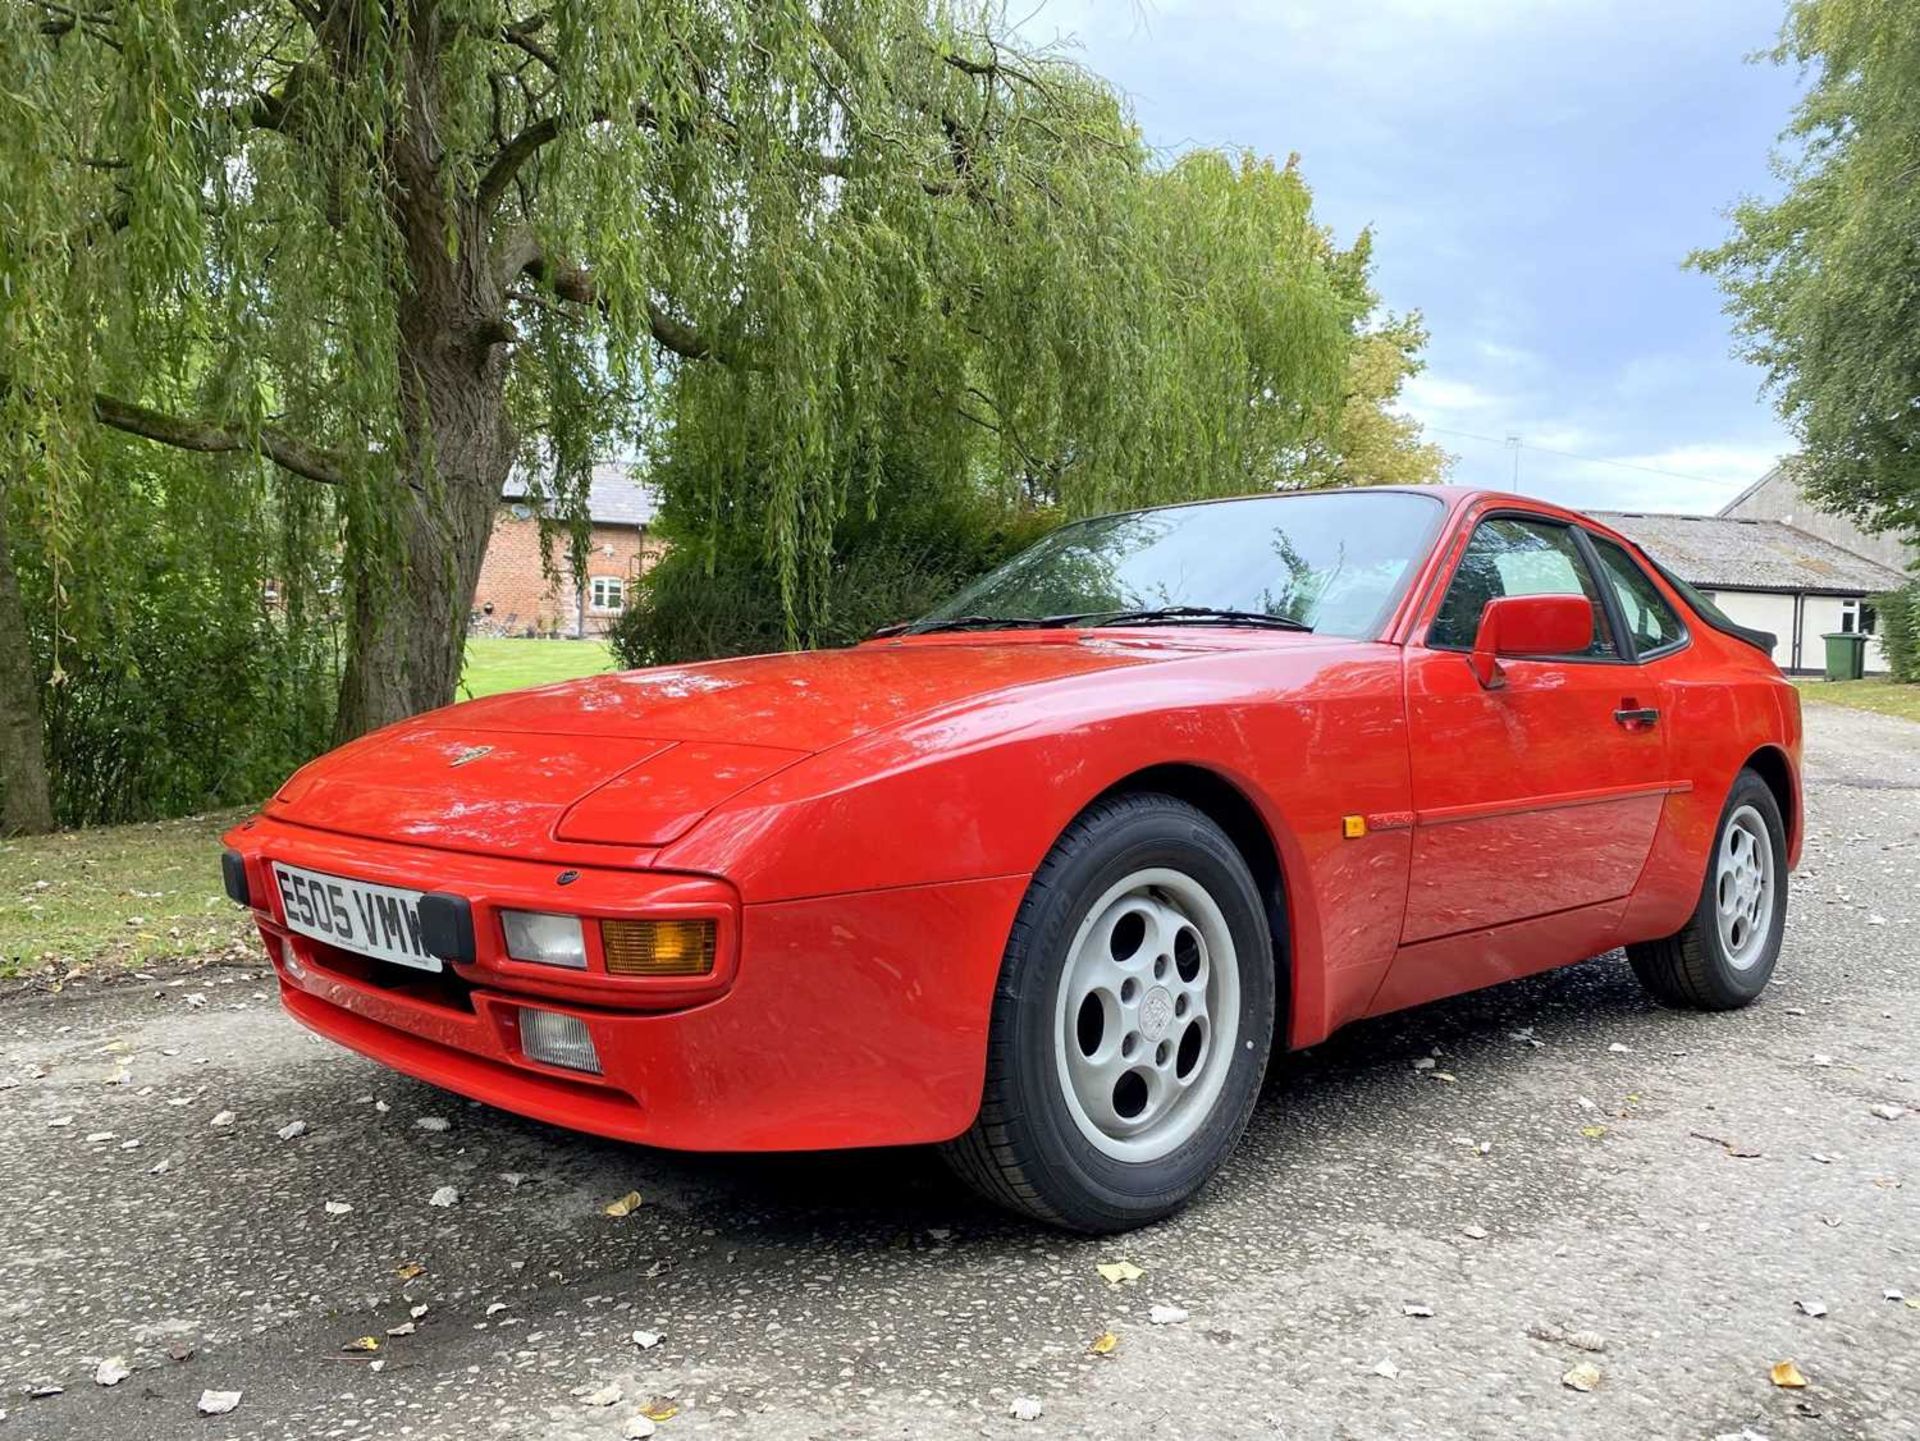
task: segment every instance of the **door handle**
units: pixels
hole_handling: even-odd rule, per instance
[[[1655,708],[1624,708],[1614,710],[1613,716],[1616,722],[1625,728],[1644,727],[1650,728],[1655,725],[1659,717],[1659,711]]]

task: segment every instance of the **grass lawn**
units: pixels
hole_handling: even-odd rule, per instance
[[[517,689],[599,673],[615,668],[616,663],[605,641],[597,639],[524,639],[476,636],[468,641],[467,660],[460,690],[461,699],[481,697]]]
[[[138,967],[157,960],[218,954],[253,933],[242,912],[225,897],[219,874],[220,834],[247,812],[229,811],[162,822],[99,828],[0,842],[0,978],[10,978],[50,963],[63,969],[91,965]]]
[[[1804,678],[1795,681],[1804,699],[1821,703],[1838,705],[1920,721],[1920,684],[1895,684],[1882,676],[1854,681],[1828,682],[1820,679]]]
[[[57,972],[90,966],[138,968],[151,963],[221,954],[253,934],[242,912],[225,898],[219,874],[220,834],[248,812],[242,809],[155,823],[96,828],[0,842],[0,980],[50,966]],[[481,696],[609,670],[616,663],[604,641],[477,638],[470,642],[461,696]]]

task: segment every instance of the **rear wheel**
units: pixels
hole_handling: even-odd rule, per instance
[[[1752,770],[1743,770],[1734,784],[1722,815],[1698,905],[1685,927],[1670,938],[1628,946],[1628,956],[1637,976],[1654,996],[1669,1005],[1720,1011],[1745,1006],[1759,995],[1772,975],[1783,939],[1787,893],[1786,834],[1777,801],[1765,781]]]
[[[1012,931],[995,999],[982,1110],[973,1128],[946,1149],[954,1169],[992,1200],[1040,1219],[1087,1232],[1115,1232],[1158,1219],[1182,1207],[1223,1162],[1246,1126],[1265,1070],[1274,1021],[1272,944],[1258,887],[1232,841],[1205,814],[1171,797],[1149,793],[1103,801],[1075,822],[1037,872]]]

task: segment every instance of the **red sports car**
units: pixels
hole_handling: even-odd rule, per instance
[[[614,1138],[698,1151],[943,1143],[962,1176],[1005,1205],[1081,1231],[1118,1231],[1169,1214],[1191,1198],[1237,1143],[1274,1046],[1307,1047],[1343,1024],[1625,947],[1637,975],[1662,1002],[1718,1010],[1751,1002],[1774,970],[1801,831],[1799,706],[1763,635],[1743,629],[1622,537],[1572,512],[1516,496],[1425,487],[1303,493],[1156,508],[1066,525],[925,618],[852,648],[611,674],[458,705],[371,734],[306,766],[227,841],[226,885],[256,915],[290,1012],[308,1027],[408,1074],[522,1114]]]

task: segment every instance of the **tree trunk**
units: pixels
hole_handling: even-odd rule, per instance
[[[445,196],[433,142],[437,67],[430,20],[418,16],[408,98],[414,121],[392,141],[394,166],[403,184],[393,203],[408,252],[408,287],[397,299],[403,415],[407,447],[401,478],[409,488],[399,500],[398,547],[371,545],[359,519],[349,525],[350,584],[348,646],[335,725],[336,743],[453,700],[462,666],[466,631],[481,564],[515,449],[504,396],[509,367],[503,279],[495,272],[486,211],[470,196]],[[449,230],[457,230],[460,244],[449,254]]]
[[[0,834],[41,834],[54,829],[38,682],[8,536],[5,487],[0,485]]]

